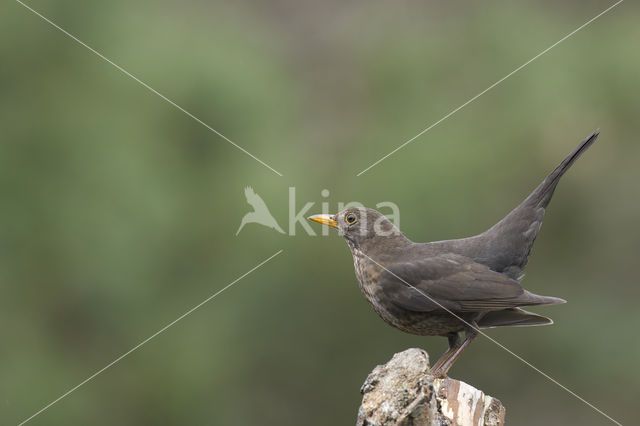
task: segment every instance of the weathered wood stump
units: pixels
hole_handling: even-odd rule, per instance
[[[458,426],[504,426],[505,409],[500,401],[463,382],[451,378],[438,379],[431,376],[428,353],[423,350],[414,348],[395,354],[387,364],[377,366],[369,375],[361,389],[363,399],[358,414],[357,426],[374,426],[391,425],[414,426],[443,426],[447,425]]]

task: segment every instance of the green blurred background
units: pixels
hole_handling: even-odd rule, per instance
[[[169,2],[31,1],[27,3],[285,175],[279,177],[13,1],[0,5],[0,423],[15,425],[281,248],[282,254],[30,422],[34,425],[149,425],[153,424],[270,425],[353,425],[360,400],[359,387],[371,369],[407,347],[424,347],[436,359],[445,348],[445,339],[408,336],[382,323],[359,293],[348,248],[339,236],[309,237],[299,225],[294,238],[253,223],[234,236],[243,215],[249,211],[242,189],[251,184],[286,230],[289,186],[296,187],[297,207],[315,201],[310,213],[320,213],[321,203],[358,200],[370,206],[392,200],[401,208],[401,229],[413,240],[424,241],[466,236],[484,231],[522,200],[557,163],[597,126],[602,131],[599,141],[562,180],[537,242],[524,285],[535,292],[568,299],[567,305],[535,309],[556,321],[551,327],[490,330],[490,335],[622,423],[635,423],[640,385],[638,326],[639,179],[640,7],[627,1],[362,176],[358,172],[612,4],[608,1],[472,2],[301,1]],[[500,399],[506,405],[508,425],[609,424],[605,418],[483,337],[476,340],[450,373]]]

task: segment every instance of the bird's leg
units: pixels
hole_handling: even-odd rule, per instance
[[[460,333],[456,332],[454,333],[450,333],[447,335],[449,346],[448,350],[444,353],[432,367],[431,370],[436,371],[441,368],[441,367],[449,357],[451,357],[460,345],[462,341],[460,337]]]
[[[467,346],[478,336],[478,327],[475,321],[471,323],[471,327],[467,327],[465,334],[465,340],[455,348],[452,354],[447,357],[444,361],[439,360],[431,371],[433,375],[438,378],[443,378],[447,377],[447,373]],[[450,349],[445,355],[452,350]]]

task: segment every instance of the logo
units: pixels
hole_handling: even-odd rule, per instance
[[[285,233],[270,212],[266,204],[260,196],[250,187],[246,187],[244,193],[248,204],[253,207],[254,211],[248,213],[243,216],[240,226],[236,233],[236,237],[247,223],[257,223],[275,230],[283,234]]]
[[[271,213],[264,200],[249,186],[245,188],[244,193],[247,202],[254,210],[245,214],[236,233],[236,237],[246,225],[255,223],[273,229],[277,232],[291,236],[295,236],[297,227],[299,224],[309,236],[315,236],[317,235],[307,219],[310,214],[317,213],[311,209],[317,204],[314,201],[308,202],[298,211],[296,207],[296,191],[295,187],[289,187],[289,191],[288,210],[289,214],[288,223],[288,232],[285,232]],[[383,201],[375,204],[375,208],[382,213],[399,229],[400,217],[399,207],[395,203],[388,201]],[[355,201],[351,201],[347,203],[342,202],[338,202],[336,207],[331,209],[328,201],[321,202],[321,213],[326,214],[334,214],[347,208],[352,208],[356,207],[363,208],[364,204]],[[329,190],[323,189],[321,192],[321,198],[328,198],[330,194]],[[329,227],[323,227],[320,234],[324,236],[329,235]],[[390,209],[390,212],[385,211],[382,209]]]

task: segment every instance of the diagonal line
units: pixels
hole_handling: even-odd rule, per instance
[[[234,142],[226,136],[209,125],[173,101],[114,62],[76,37],[59,26],[20,0],[15,0],[21,5],[54,27],[99,57],[113,66],[124,74],[132,79],[176,108],[226,141],[270,170],[280,176],[284,175],[269,165],[252,154],[244,148]]]
[[[281,249],[230,283],[189,310],[126,352],[121,355],[99,370],[48,404],[32,415],[21,422],[18,426],[22,426],[52,406],[72,393],[85,384],[90,381],[115,364],[150,341],[205,304],[213,299],[224,291],[238,282],[271,260],[284,251]]]
[[[553,378],[523,358],[512,351],[496,340],[485,333],[478,327],[473,325],[450,310],[424,292],[409,283],[367,255],[361,252],[366,257],[378,266],[386,271],[405,284],[410,288],[414,290],[462,322],[467,326],[473,329],[510,354],[570,394],[596,411],[612,422],[620,426],[623,425],[611,417],[588,401]]]
[[[552,49],[572,36],[623,2],[625,0],[620,0],[615,3],[588,21],[530,59],[473,97],[421,131],[421,132],[406,141],[396,148],[357,174],[356,176],[360,176],[381,162],[421,136],[465,107],[519,71],[548,52]]]

